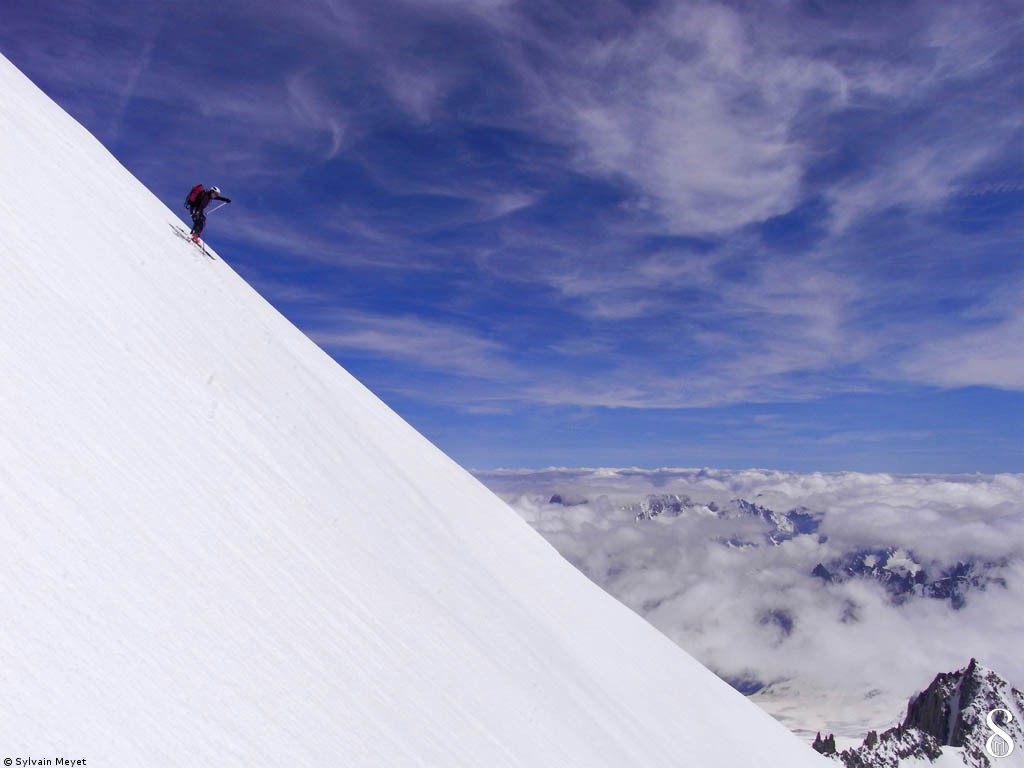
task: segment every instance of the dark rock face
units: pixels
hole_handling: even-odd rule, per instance
[[[981,666],[972,658],[967,668],[957,672],[938,675],[929,687],[910,702],[904,726],[916,728],[935,737],[941,744],[965,748],[966,754],[977,760],[984,760],[986,756],[983,746],[990,732],[985,719],[995,707],[1020,712],[1024,709],[1024,694],[1010,686],[995,673]],[[1019,743],[1024,732],[1019,721],[1005,725],[1005,730],[1016,737],[1015,743]]]
[[[965,686],[972,686],[974,682],[972,678],[976,670],[976,660],[972,659],[967,669],[960,672],[939,674],[927,689],[911,700],[909,704],[904,726],[916,728],[936,738],[940,744],[948,744],[952,746],[962,746],[963,729],[962,712],[952,712],[953,705],[959,703],[961,689]]]
[[[550,498],[548,503],[551,504],[569,507],[587,504],[588,502],[585,498],[572,496],[565,496],[559,493],[555,493]]]
[[[830,756],[835,755],[837,750],[836,749],[835,736],[830,734],[827,738],[822,738],[820,731],[816,736],[815,740],[812,745],[812,748],[822,754]]]
[[[845,750],[837,756],[847,768],[898,768],[902,760],[926,760],[933,762],[942,755],[941,747],[934,738],[916,731],[905,730],[899,726],[880,735],[874,732],[869,733],[864,745],[856,750]]]
[[[939,674],[928,687],[909,702],[906,716],[901,724],[880,734],[870,732],[860,747],[836,754],[823,751],[829,739],[815,739],[815,748],[842,761],[846,768],[898,768],[902,760],[913,758],[934,761],[942,754],[941,746],[962,747],[964,764],[970,768],[990,768],[992,762],[984,747],[993,732],[989,729],[986,719],[995,708],[1002,708],[1016,713],[1015,720],[1002,726],[1014,741],[1015,747],[1022,744],[1024,733],[1020,720],[1024,710],[1024,695],[992,671],[971,660],[967,667],[956,672]]]

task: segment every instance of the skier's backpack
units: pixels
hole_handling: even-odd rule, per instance
[[[203,184],[196,184],[190,191],[185,201],[185,207],[190,208],[194,205],[200,193],[202,193],[204,189]]]

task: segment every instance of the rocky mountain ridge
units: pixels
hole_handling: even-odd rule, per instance
[[[703,504],[692,500],[689,496],[674,494],[649,495],[639,502],[627,505],[622,509],[634,515],[636,521],[654,520],[662,515],[669,518],[684,517],[714,517],[721,520],[735,520],[752,519],[761,521],[768,527],[764,537],[766,544],[776,545],[800,535],[809,535],[818,532],[823,515],[802,507],[780,513],[770,508],[739,498],[721,503],[713,501]],[[757,542],[742,542],[750,546],[757,546]],[[724,542],[735,545],[737,542]]]
[[[972,658],[966,667],[955,672],[939,674],[927,688],[910,700],[905,717],[900,724],[881,733],[870,731],[859,747],[837,751],[834,736],[823,737],[819,733],[813,745],[816,750],[841,762],[847,768],[902,768],[911,761],[934,763],[946,755],[958,755],[967,768],[999,768],[1024,765],[1024,726],[1024,694],[1001,677]]]
[[[954,563],[944,563],[937,561],[924,562],[912,551],[891,547],[867,549],[846,553],[842,557],[818,564],[810,574],[828,583],[841,583],[852,578],[867,578],[882,584],[894,604],[901,604],[915,597],[949,600],[954,609],[961,609],[967,604],[967,596],[970,591],[983,591],[991,587],[1007,587],[1007,581],[999,572],[1008,565],[1005,560],[989,561],[960,560]]]

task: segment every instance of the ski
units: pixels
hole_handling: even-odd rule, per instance
[[[216,260],[213,254],[206,250],[205,244],[201,239],[197,241],[192,239],[191,235],[181,227],[171,225],[177,235],[183,239],[197,247],[203,254],[212,260]]]
[[[199,248],[204,255],[211,259],[214,259],[214,257],[210,252],[206,250],[205,244],[201,239],[197,241],[189,238],[191,242]]]

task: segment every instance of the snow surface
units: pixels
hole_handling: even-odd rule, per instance
[[[805,766],[830,764],[570,566],[511,510],[388,409],[270,306],[227,266],[173,235],[177,218],[77,124],[0,56],[0,170],[1,358],[5,371],[0,398],[0,602],[2,681],[0,757],[84,758],[90,766],[167,765],[520,766]],[[230,221],[226,215],[207,228],[211,238]]]

